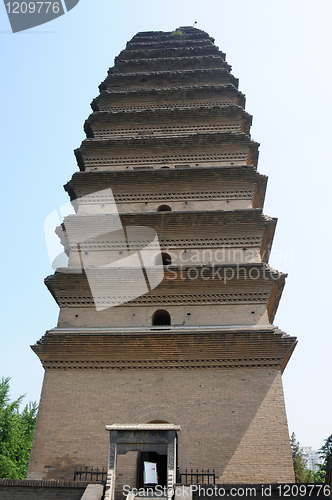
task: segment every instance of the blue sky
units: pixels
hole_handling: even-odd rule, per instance
[[[240,88],[247,96],[246,110],[253,115],[252,138],[260,143],[259,171],[269,176],[264,213],[279,218],[270,265],[289,274],[275,322],[283,331],[298,337],[299,343],[284,374],[283,379],[290,432],[294,431],[301,444],[318,448],[331,433],[332,398],[329,393],[332,349],[330,318],[331,288],[329,282],[329,254],[331,247],[331,162],[330,158],[331,112],[331,33],[332,3],[327,1],[223,0],[140,1],[80,0],[79,4],[67,14],[49,23],[21,33],[12,34],[4,5],[0,5],[1,78],[0,83],[1,117],[1,208],[2,212],[1,277],[1,329],[0,376],[11,376],[12,397],[27,393],[27,400],[39,400],[43,371],[39,361],[29,347],[57,322],[58,308],[43,283],[44,278],[52,273],[44,240],[43,225],[46,215],[69,200],[62,187],[77,169],[73,151],[84,140],[83,125],[90,112],[90,104],[115,57],[138,31],[169,30],[194,23],[214,37],[240,81]]]

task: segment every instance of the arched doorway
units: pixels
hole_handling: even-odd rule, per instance
[[[152,316],[152,325],[155,326],[166,326],[171,325],[171,317],[168,311],[160,309],[160,310],[155,311]]]
[[[143,487],[153,488],[158,485],[163,488],[167,486],[167,453],[159,453],[155,451],[146,451],[138,453],[137,459],[137,488],[145,488]],[[145,481],[146,470],[148,466],[145,465],[150,463],[153,470],[155,466],[156,471],[157,483],[149,483]],[[148,424],[170,424],[166,420],[153,420],[148,422]]]

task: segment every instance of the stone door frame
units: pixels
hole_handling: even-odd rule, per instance
[[[167,446],[167,496],[169,500],[172,496],[172,491],[176,481],[176,432],[181,430],[180,425],[168,424],[114,424],[105,426],[106,430],[110,432],[109,450],[108,457],[107,477],[104,500],[114,500],[117,454],[123,454],[129,451],[157,451],[158,447],[163,447]]]

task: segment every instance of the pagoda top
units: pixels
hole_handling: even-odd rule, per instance
[[[180,36],[182,34],[203,34],[209,37],[210,39],[210,35],[206,32],[192,26],[181,26],[175,29],[176,30],[166,32],[162,31],[148,31],[138,32],[133,38],[144,36],[149,36],[168,35],[176,35]]]
[[[129,41],[127,45],[129,44],[135,43],[139,41],[146,42],[149,40],[152,42],[157,39],[158,41],[163,40],[167,41],[171,38],[182,40],[186,38],[192,39],[194,40],[201,39],[210,40],[213,44],[214,39],[206,32],[190,26],[188,27],[179,27],[172,31],[167,32],[159,31],[153,31],[139,32]]]

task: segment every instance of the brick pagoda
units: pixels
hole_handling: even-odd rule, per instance
[[[116,59],[92,104],[93,111],[84,126],[87,137],[75,152],[79,169],[65,187],[78,213],[67,217],[66,231],[71,224],[88,221],[95,227],[107,227],[109,215],[104,213],[101,191],[111,188],[123,227],[140,226],[153,228],[157,233],[162,252],[164,279],[157,287],[138,297],[117,306],[97,311],[86,275],[81,269],[81,248],[69,245],[64,231],[63,241],[69,256],[69,266],[46,279],[46,284],[60,308],[58,325],[32,347],[46,369],[28,475],[30,479],[73,479],[75,467],[107,467],[110,434],[122,439],[132,429],[131,442],[136,443],[131,450],[118,442],[117,467],[113,469],[117,493],[125,483],[135,487],[142,483],[142,461],[151,460],[158,463],[160,482],[177,481],[170,471],[169,432],[177,436],[177,454],[171,456],[181,475],[186,469],[215,470],[217,483],[288,483],[294,479],[281,376],[297,341],[272,325],[284,285],[285,275],[269,267],[268,261],[277,219],[262,214],[267,177],[257,172],[258,146],[250,137],[251,116],[245,111],[245,97],[238,89],[238,82],[213,39],[205,31],[183,26],[174,32],[146,32],[135,35]],[[116,244],[107,240],[107,234],[84,249],[97,276],[107,251],[117,252]],[[86,197],[89,207],[79,202]]]

